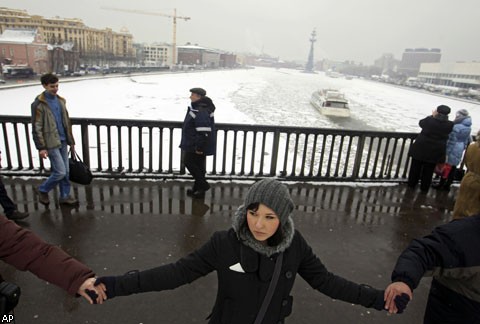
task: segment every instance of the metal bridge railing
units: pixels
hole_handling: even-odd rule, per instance
[[[340,130],[336,129],[233,124],[217,124],[217,144],[216,155],[207,158],[207,173],[210,178],[225,179],[254,179],[260,177],[274,176],[287,180],[310,181],[402,181],[406,179],[409,165],[408,148],[418,134],[412,133]],[[187,176],[179,146],[182,123],[161,121],[77,118],[72,119],[77,152],[91,168],[95,176],[111,178],[181,178]],[[23,116],[0,116],[3,138],[0,142],[0,148],[2,152],[2,175],[42,175],[49,170],[49,160],[41,160],[33,143],[31,133],[31,118]]]

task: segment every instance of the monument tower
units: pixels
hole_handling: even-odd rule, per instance
[[[305,67],[305,72],[312,73],[314,72],[314,44],[316,41],[316,30],[314,29],[311,34],[310,40],[311,44],[310,50],[307,63]]]

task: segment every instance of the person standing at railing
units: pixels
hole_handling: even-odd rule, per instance
[[[441,190],[449,191],[455,175],[456,170],[462,159],[463,153],[471,141],[471,130],[472,120],[467,109],[462,109],[456,112],[453,129],[449,136],[446,147],[447,159],[444,167],[448,172],[443,172],[439,183],[432,186],[433,188]]]
[[[0,205],[2,205],[6,217],[11,220],[20,220],[25,218],[29,216],[30,215],[26,212],[19,212],[15,204],[10,198],[7,193],[6,189],[2,181],[1,176],[0,178]],[[1,150],[0,152],[0,168],[1,166]]]
[[[480,130],[476,133],[475,141],[468,146],[465,155],[465,163],[467,171],[462,179],[453,210],[453,217],[454,219],[472,216],[476,214],[480,214]]]
[[[451,111],[450,107],[443,105],[439,105],[432,113],[432,115],[420,120],[419,125],[422,129],[409,150],[409,154],[411,157],[411,163],[408,178],[408,186],[412,189],[416,187],[420,180],[420,188],[423,193],[427,193],[431,185],[434,171],[436,164],[445,162],[446,152],[446,145],[449,135],[453,128],[453,122],[448,120],[448,115]]]
[[[182,129],[182,135],[180,147],[184,154],[184,162],[186,167],[194,179],[194,183],[193,188],[187,190],[187,195],[197,198],[203,198],[210,187],[205,177],[206,173],[206,156],[215,154],[216,144],[216,136],[214,115],[215,107],[212,100],[206,96],[206,91],[201,88],[192,88],[190,97],[191,103],[187,110]]]
[[[51,166],[51,175],[36,189],[39,197],[39,202],[47,206],[49,205],[49,199],[48,194],[55,186],[59,185],[60,193],[59,204],[74,206],[78,205],[78,201],[70,195],[69,166],[68,145],[73,153],[75,142],[73,136],[71,123],[66,106],[66,100],[58,95],[59,81],[58,77],[51,73],[48,73],[41,76],[40,81],[45,91],[38,95],[31,106],[33,140],[41,158],[44,159],[49,158]]]

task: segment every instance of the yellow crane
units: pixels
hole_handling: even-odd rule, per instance
[[[152,11],[135,10],[131,9],[126,9],[111,7],[101,7],[102,9],[123,12],[141,14],[145,15],[160,16],[171,18],[173,18],[173,31],[172,54],[172,69],[176,64],[177,55],[176,52],[176,30],[177,18],[187,21],[191,19],[190,17],[177,16],[175,8],[173,15],[168,14],[160,12]]]

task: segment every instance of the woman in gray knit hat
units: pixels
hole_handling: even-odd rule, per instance
[[[174,263],[143,271],[133,271],[121,276],[99,277],[96,283],[106,290],[108,298],[144,292],[172,289],[191,282],[213,271],[217,271],[218,288],[216,301],[207,323],[249,324],[266,323],[284,323],[285,318],[291,313],[293,298],[290,294],[297,273],[313,288],[333,298],[379,310],[384,309],[384,292],[365,285],[357,284],[335,275],[328,271],[299,232],[295,230],[291,215],[294,209],[294,205],[286,186],[274,179],[264,179],[253,184],[248,191],[243,204],[236,211],[231,229],[214,233],[210,240],[202,247]],[[389,312],[403,312],[402,299],[397,299],[396,307]]]

